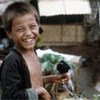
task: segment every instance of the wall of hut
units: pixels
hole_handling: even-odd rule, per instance
[[[85,32],[83,26],[84,25],[78,24],[65,24],[63,25],[42,25],[43,31],[44,29],[44,33],[43,44],[46,45],[71,45],[76,44],[83,43],[85,39]]]

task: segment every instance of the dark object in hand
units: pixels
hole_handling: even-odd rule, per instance
[[[59,73],[63,74],[61,73],[67,73],[70,68],[70,67],[65,61],[61,60],[58,64],[57,67],[57,71],[58,69]]]

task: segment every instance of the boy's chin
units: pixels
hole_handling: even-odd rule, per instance
[[[27,50],[33,49],[35,46],[36,45],[25,46],[25,44],[23,48]]]
[[[33,49],[35,47],[33,46],[30,46],[26,47],[26,49]]]

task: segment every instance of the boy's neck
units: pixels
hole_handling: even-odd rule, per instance
[[[28,54],[33,54],[34,53],[34,49],[26,50],[28,49],[24,50],[26,49],[22,49],[18,47],[15,45],[14,47],[19,53],[27,55]]]

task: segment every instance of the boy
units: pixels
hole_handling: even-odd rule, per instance
[[[63,75],[61,75],[53,77],[46,77],[49,78],[48,80],[47,81],[45,76],[43,79],[42,81],[42,79],[40,65],[39,61],[34,49],[35,47],[36,42],[39,36],[39,16],[36,10],[33,6],[26,2],[16,2],[14,3],[13,3],[7,7],[3,14],[3,22],[5,29],[6,32],[9,37],[9,38],[13,40],[15,44],[14,48],[13,48],[4,60],[1,67],[2,67],[1,80],[1,88],[2,92],[1,97],[2,99],[13,100],[27,99],[28,100],[38,100],[39,98],[45,100],[50,100],[50,96],[48,92],[43,87],[43,81],[47,83],[47,82],[51,81],[49,79],[51,79],[52,82],[61,82],[63,76],[65,78]],[[57,77],[57,81],[55,80]]]
[[[39,22],[39,18],[37,13],[34,7],[33,7],[29,4],[25,2],[17,2],[10,5],[9,5],[3,14],[3,20],[6,32],[9,37],[10,38],[15,42],[15,46],[14,48],[5,59],[2,65],[3,66],[1,78],[2,100],[3,99],[14,99],[12,100],[19,99],[32,99],[37,100],[38,98],[37,94],[45,100],[49,100],[50,99],[50,95],[49,94],[43,87],[43,86],[40,67],[38,59],[33,49],[34,49],[35,44],[37,39],[39,35],[39,25],[38,27]]]

